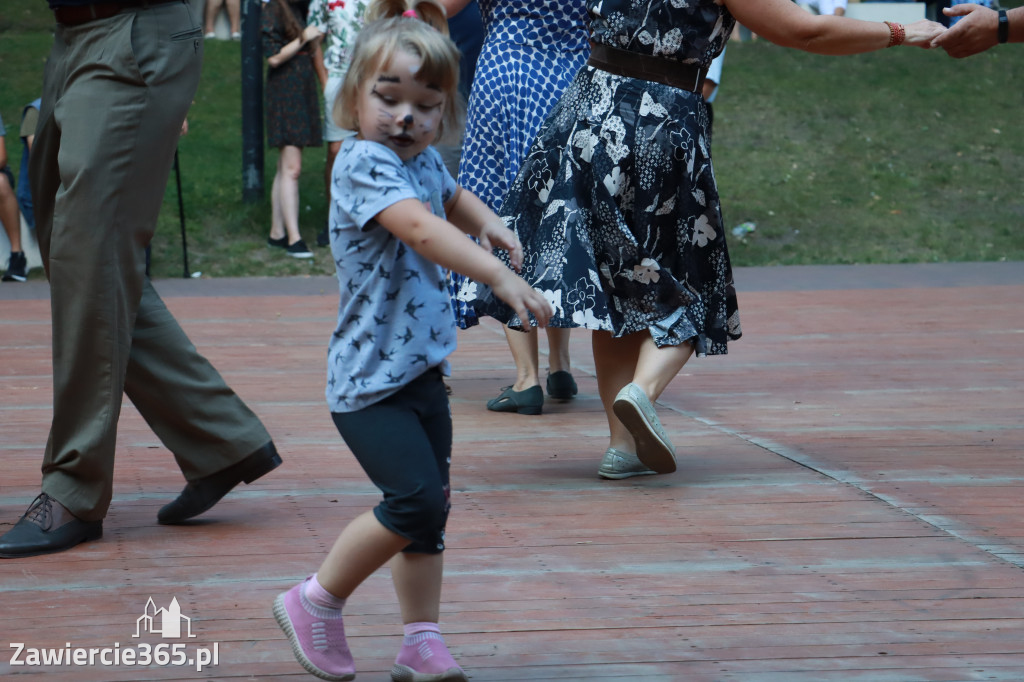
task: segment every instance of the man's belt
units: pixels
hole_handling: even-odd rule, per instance
[[[124,0],[120,2],[104,2],[82,5],[57,6],[53,11],[57,22],[66,26],[75,26],[97,20],[111,17],[126,9],[143,8],[153,5],[163,4],[169,2],[179,2],[183,0]]]

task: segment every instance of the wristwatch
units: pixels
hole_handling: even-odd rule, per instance
[[[999,43],[1007,43],[1009,36],[1009,22],[1006,10],[998,10],[998,21],[997,38]]]

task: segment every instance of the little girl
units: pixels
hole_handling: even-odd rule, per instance
[[[316,574],[277,597],[273,611],[303,668],[324,680],[353,680],[356,670],[344,636],[342,608],[356,587],[389,560],[406,634],[390,676],[397,682],[441,682],[467,679],[447,649],[438,627],[445,529],[450,499],[449,468],[452,440],[451,413],[442,376],[448,370],[446,358],[456,347],[456,332],[447,285],[447,268],[487,283],[521,316],[531,315],[543,326],[554,311],[544,297],[491,254],[492,245],[508,251],[513,264],[521,264],[521,248],[514,234],[474,195],[457,187],[431,142],[458,128],[458,50],[447,37],[444,10],[432,0],[419,0],[411,10],[404,0],[376,1],[369,6],[334,113],[340,127],[359,132],[342,144],[333,169],[330,215],[330,239],[340,287],[339,321],[329,345],[326,395],[337,429],[369,477],[384,492],[381,503],[348,523]]]

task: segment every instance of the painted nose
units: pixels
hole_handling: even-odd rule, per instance
[[[413,124],[414,120],[412,115],[408,114],[402,119],[401,123],[405,128],[409,127]]]

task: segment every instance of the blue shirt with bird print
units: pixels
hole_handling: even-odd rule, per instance
[[[343,142],[333,166],[329,219],[331,252],[335,261],[340,295],[338,322],[329,343],[326,396],[331,412],[353,412],[386,398],[431,368],[438,367],[448,375],[447,357],[456,348],[456,330],[448,285],[448,271],[420,255],[376,222],[375,215],[399,201],[412,198],[421,202],[435,215],[445,219],[444,204],[454,196],[456,184],[433,146],[404,163],[393,151],[378,143],[351,138]]]

